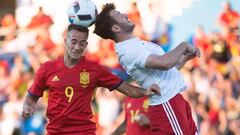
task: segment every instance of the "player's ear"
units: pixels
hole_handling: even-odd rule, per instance
[[[67,36],[65,36],[64,38],[64,42],[66,45],[67,40]]]
[[[68,33],[64,36],[64,43],[66,44],[67,43]]]
[[[111,29],[114,33],[118,33],[121,29],[118,25],[114,24]]]

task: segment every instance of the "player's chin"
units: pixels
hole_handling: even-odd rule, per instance
[[[82,57],[82,55],[80,54],[72,54],[71,57],[73,59],[78,59]]]
[[[135,24],[133,22],[129,22],[129,26],[134,27],[135,27]]]

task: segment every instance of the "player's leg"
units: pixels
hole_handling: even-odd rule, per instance
[[[183,95],[178,94],[169,101],[160,105],[154,106],[150,106],[149,109],[149,115],[151,123],[152,134],[157,135],[166,135],[164,134],[173,135],[194,135],[197,130],[197,129],[191,115],[191,109],[188,103],[182,96]]]
[[[166,112],[165,113],[164,109],[162,105],[156,105],[154,106],[149,106],[148,111],[148,115],[151,123],[151,127],[152,135],[174,135],[174,132],[171,126],[171,124],[169,120],[168,119]]]
[[[178,94],[168,102],[163,104],[163,105],[165,108],[166,112],[169,116],[169,120],[173,122],[172,127],[175,127],[175,129],[179,135],[195,135],[197,131],[197,128],[192,116],[191,108],[189,104],[183,97],[181,94]]]

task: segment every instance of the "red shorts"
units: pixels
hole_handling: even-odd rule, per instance
[[[176,95],[176,96],[171,99],[167,102],[162,104],[153,106],[149,106],[149,117],[151,122],[151,126],[152,134],[155,135],[193,135],[197,134],[197,129],[194,121],[192,117],[191,108],[188,102],[179,94]]]

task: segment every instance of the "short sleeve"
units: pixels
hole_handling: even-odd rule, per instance
[[[45,67],[43,64],[38,70],[36,74],[35,75],[34,81],[32,85],[28,91],[30,95],[41,97],[43,95],[44,89],[45,91],[47,87],[46,86],[46,72]]]
[[[112,74],[108,69],[104,67],[99,65],[98,70],[98,87],[103,87],[107,88],[111,91],[115,89],[120,85],[122,84],[123,80],[121,79],[117,76]]]

